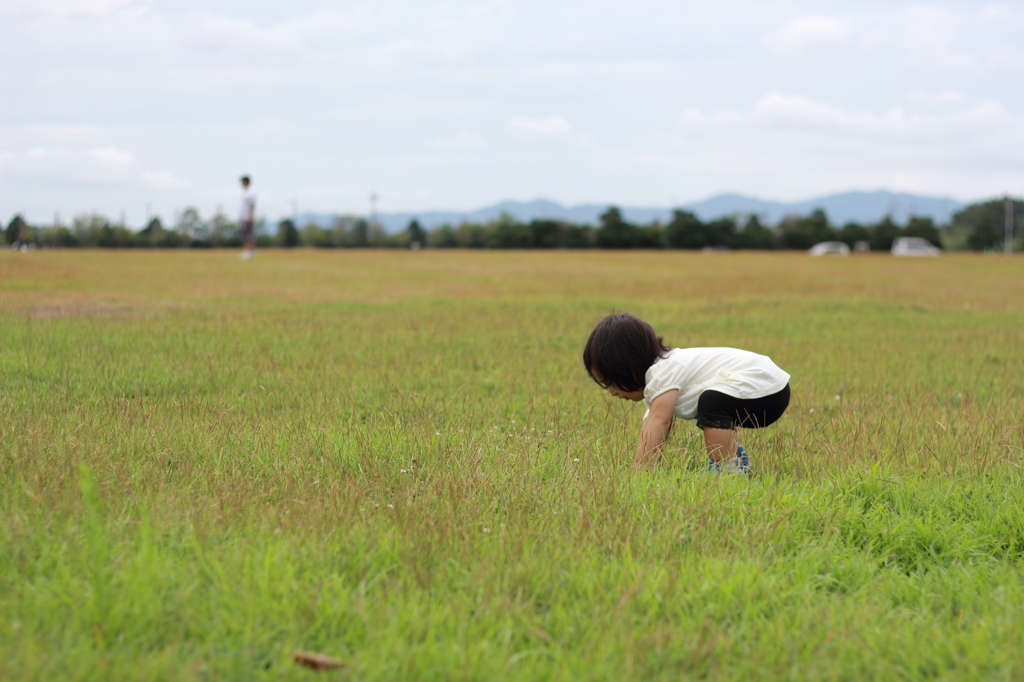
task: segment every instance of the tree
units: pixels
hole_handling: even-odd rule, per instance
[[[146,227],[139,232],[136,239],[136,243],[143,246],[164,247],[173,247],[179,245],[180,241],[184,246],[186,238],[166,229],[163,225],[160,217],[153,217],[149,222]]]
[[[46,247],[57,247],[62,248],[75,247],[79,245],[72,235],[69,228],[59,223],[59,220],[55,220],[52,226],[36,228],[34,231],[36,240],[42,245]]]
[[[724,217],[717,220],[704,224],[704,246],[732,248],[737,244],[737,228],[735,219],[730,217]]]
[[[210,220],[207,224],[207,237],[211,246],[218,247],[225,246],[232,241],[232,237],[233,227],[228,217],[219,210]]]
[[[123,224],[105,226],[102,235],[99,246],[106,248],[123,248],[136,246],[136,234]]]
[[[737,248],[765,250],[774,248],[774,235],[771,229],[761,223],[758,215],[750,215],[745,225],[735,236],[735,244]]]
[[[510,214],[503,211],[497,220],[491,223],[487,242],[489,246],[497,248],[516,248],[520,249],[532,247],[532,233],[529,227],[519,222]]]
[[[532,247],[549,249],[556,248],[565,248],[568,244],[568,225],[560,221],[539,219],[535,219],[529,223],[530,242]]]
[[[72,224],[72,232],[77,242],[84,247],[96,247],[104,236],[104,227],[109,228],[109,220],[104,216],[97,214],[80,214],[73,219]]]
[[[863,226],[854,222],[848,222],[837,232],[837,238],[846,244],[849,248],[854,249],[857,242],[863,241],[869,243],[869,230]]]
[[[370,228],[368,221],[362,218],[357,218],[352,225],[351,238],[351,245],[357,247],[364,247],[369,244]]]
[[[454,246],[461,248],[483,248],[486,246],[499,246],[493,239],[494,225],[486,226],[480,223],[462,222],[454,231]]]
[[[947,233],[966,235],[965,245],[971,250],[1002,250],[1005,236],[1005,199],[997,199],[969,205],[954,215],[952,224]],[[1016,225],[1020,224],[1020,217],[1024,212],[1024,201],[1014,200],[1012,204]]]
[[[378,220],[373,220],[368,225],[367,246],[382,247],[387,246],[390,241],[389,235],[383,225]]]
[[[278,245],[288,248],[293,248],[300,245],[300,236],[292,220],[288,219],[280,220],[278,227],[277,239]]]
[[[429,246],[437,248],[452,248],[458,246],[455,235],[455,231],[450,224],[442,224],[431,231],[428,236]]]
[[[412,248],[418,248],[426,245],[427,237],[426,232],[422,227],[418,221],[414,218],[408,225],[407,230],[409,243]]]
[[[825,211],[819,208],[814,210],[810,216],[804,217],[787,217],[780,225],[781,241],[783,248],[805,250],[820,242],[834,240],[837,236],[834,228],[830,225]]]
[[[206,234],[206,228],[201,219],[198,209],[194,207],[186,207],[177,217],[175,231],[188,242],[205,239]]]
[[[5,241],[9,244],[24,244],[31,240],[31,229],[19,213],[13,217],[4,231]]]
[[[623,219],[620,210],[612,205],[605,213],[600,216],[601,225],[598,229],[597,243],[600,248],[621,249],[633,248],[636,244],[636,227]]]
[[[868,240],[872,251],[890,251],[895,239],[902,235],[900,229],[893,221],[890,216],[886,216],[882,221],[868,228],[869,236]]]
[[[596,246],[597,240],[597,232],[591,225],[577,225],[565,223],[562,228],[563,244],[565,248],[592,248]]]
[[[635,227],[633,233],[633,243],[635,248],[652,249],[661,249],[665,247],[664,234],[663,228],[659,221],[655,221],[649,225]]]
[[[338,247],[346,247],[351,246],[352,234],[355,222],[355,218],[350,216],[339,216],[334,221],[330,233],[330,239],[333,246]]]
[[[300,232],[300,240],[303,246],[322,248],[326,248],[332,246],[330,233],[322,228],[315,222],[311,221],[304,226]]]
[[[164,235],[164,230],[161,219],[155,215],[142,230],[138,232],[138,240],[140,244],[145,245],[157,246],[162,242]]]
[[[593,248],[597,243],[597,231],[591,225],[580,225],[558,220],[534,219],[529,225],[531,236],[531,242],[534,248],[566,248],[570,249]]]
[[[674,210],[672,218],[665,228],[666,241],[670,248],[687,249],[699,249],[708,244],[704,229],[704,225],[693,213],[681,210]]]
[[[939,237],[939,233],[931,217],[911,217],[907,225],[903,231],[904,236],[922,238],[927,240],[933,245],[937,247],[941,246]]]

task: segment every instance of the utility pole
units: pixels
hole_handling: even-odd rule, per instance
[[[1012,251],[1013,230],[1014,218],[1013,214],[1014,210],[1013,200],[1007,195],[1004,205],[1005,221],[1004,250],[1005,255],[1011,255]]]

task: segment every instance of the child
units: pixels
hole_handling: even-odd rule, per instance
[[[787,408],[790,398],[789,375],[765,356],[734,348],[667,348],[649,324],[629,313],[609,315],[598,323],[588,338],[583,355],[583,362],[590,377],[616,397],[645,403],[647,409],[635,458],[636,465],[649,465],[658,459],[662,444],[675,416],[696,422],[703,431],[710,470],[720,471],[724,465],[726,469],[748,473],[750,466],[748,455],[738,443],[737,427],[763,428],[777,421]]]

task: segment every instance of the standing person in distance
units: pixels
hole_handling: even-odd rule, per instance
[[[256,195],[252,188],[249,176],[245,175],[240,178],[242,189],[242,197],[238,225],[239,233],[243,241],[243,251],[240,259],[249,259],[255,256],[256,239],[254,226],[255,220]]]
[[[763,428],[777,421],[785,411],[790,401],[789,375],[766,356],[735,348],[669,348],[648,323],[629,313],[608,315],[596,325],[587,341],[582,360],[590,377],[615,397],[645,403],[647,408],[635,457],[636,466],[652,465],[660,457],[662,445],[675,417],[691,420],[703,431],[709,471],[750,472],[750,457],[738,441],[738,428]]]

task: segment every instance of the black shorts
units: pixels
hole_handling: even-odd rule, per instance
[[[254,234],[254,222],[249,221],[239,223],[239,235],[244,242],[252,238]]]
[[[701,428],[734,429],[738,427],[749,428],[762,428],[772,424],[780,418],[788,406],[790,399],[790,388],[788,384],[781,391],[764,397],[752,399],[739,399],[714,390],[707,390],[700,394],[698,401],[697,427]]]

